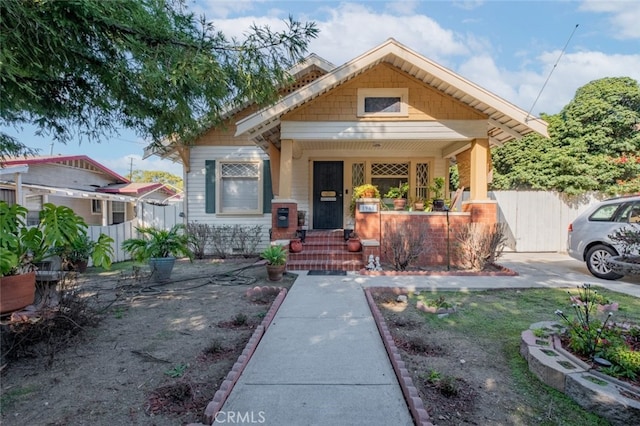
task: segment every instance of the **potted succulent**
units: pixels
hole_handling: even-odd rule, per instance
[[[176,257],[187,257],[192,262],[194,255],[190,248],[192,243],[191,239],[191,235],[185,232],[185,226],[182,224],[176,224],[169,230],[153,228],[154,227],[137,227],[136,229],[142,237],[126,239],[122,244],[123,249],[131,254],[133,259],[138,262],[148,262],[151,268],[151,276],[154,281],[159,282],[165,282],[169,280],[175,263]]]
[[[73,245],[77,240],[86,237],[87,226],[83,219],[68,207],[45,203],[39,217],[38,226],[26,227],[27,208],[17,204],[10,205],[4,201],[0,201],[0,313],[8,312],[22,308],[34,302],[37,264],[41,262],[61,247]],[[111,263],[110,237],[101,235],[103,247],[101,251],[92,253],[92,259],[95,265],[109,267]]]
[[[406,183],[402,183],[397,187],[390,187],[386,194],[385,193],[384,198],[389,198],[393,199],[394,210],[404,210],[407,201],[405,197],[409,190],[409,186],[408,182],[404,182]]]
[[[444,189],[445,181],[444,177],[436,177],[433,180],[433,184],[429,188],[430,193],[432,196],[432,211],[443,211],[445,206],[444,199]]]
[[[285,268],[286,268],[287,252],[283,246],[279,245],[270,245],[261,252],[260,257],[267,261],[266,267],[268,275],[268,279],[271,281],[278,281],[282,280]]]
[[[352,218],[355,217],[356,200],[362,198],[380,198],[380,193],[377,186],[368,183],[354,187],[351,201],[350,206],[350,214]]]

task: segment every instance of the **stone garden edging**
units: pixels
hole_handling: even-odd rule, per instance
[[[561,342],[557,334],[563,327],[555,321],[543,321],[531,325],[529,329],[522,332],[521,337],[520,353],[527,360],[530,371],[544,383],[565,394],[587,410],[595,413],[608,420],[615,425],[623,425],[640,424],[640,389],[627,383],[598,372],[589,365],[562,348]],[[535,337],[533,330],[542,329],[548,332],[547,337]]]

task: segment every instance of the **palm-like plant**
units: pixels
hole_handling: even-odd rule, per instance
[[[87,226],[83,219],[67,206],[56,206],[50,203],[44,204],[40,215],[40,219],[37,226],[31,227],[26,226],[27,209],[17,204],[9,205],[5,202],[0,202],[0,275],[4,276],[20,274],[34,270],[34,264],[43,260],[46,256],[50,255],[60,248],[70,246],[87,237]],[[110,245],[113,240],[106,235],[102,234],[91,255],[94,265],[108,268],[111,263],[112,249]]]
[[[185,226],[182,224],[176,224],[169,230],[153,228],[154,227],[136,227],[137,231],[141,234],[141,238],[134,238],[126,240],[122,243],[122,248],[126,251],[130,253],[135,261],[142,262],[154,258],[181,257],[187,257],[191,260],[193,260],[194,255],[189,245],[192,237],[185,232]]]

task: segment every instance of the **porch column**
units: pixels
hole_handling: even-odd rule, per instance
[[[488,139],[475,139],[472,143],[470,150],[470,200],[488,200],[488,194],[487,189],[488,183],[488,168],[490,152],[489,141]]]
[[[278,198],[291,199],[292,189],[292,172],[293,150],[293,141],[289,139],[281,140],[280,159],[280,168],[279,191]]]
[[[22,174],[18,172],[14,174],[14,181],[16,185],[16,204],[23,206],[25,205],[24,194],[23,188],[22,185]]]

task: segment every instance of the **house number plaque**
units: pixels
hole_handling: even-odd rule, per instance
[[[379,207],[378,203],[359,203],[358,206],[358,211],[362,213],[373,213],[378,212],[378,207]]]

